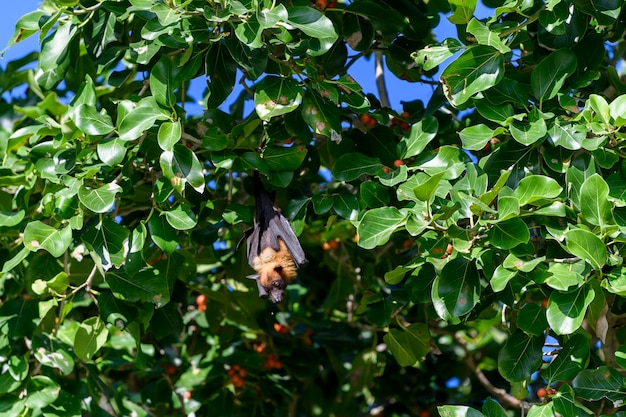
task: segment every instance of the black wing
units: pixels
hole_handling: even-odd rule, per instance
[[[280,249],[278,241],[279,236],[282,239],[290,253],[297,267],[304,265],[307,261],[303,250],[289,222],[276,208],[273,203],[271,198],[265,189],[257,173],[255,173],[254,181],[254,185],[256,205],[256,210],[253,227],[251,231],[247,231],[249,234],[247,238],[247,255],[250,266],[253,266],[253,259],[260,254],[264,248],[270,247],[277,251]]]

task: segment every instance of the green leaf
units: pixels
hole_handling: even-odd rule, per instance
[[[486,25],[475,18],[472,18],[469,22],[466,31],[474,35],[479,44],[483,45],[487,45],[493,47],[503,54],[510,52],[510,48],[501,40],[499,34],[490,30]]]
[[[197,222],[196,215],[192,212],[190,207],[186,204],[181,204],[172,210],[166,211],[164,213],[166,218],[168,222],[174,229],[179,230],[187,230],[192,228],[196,226]]]
[[[557,197],[562,193],[562,188],[555,179],[541,175],[532,175],[524,178],[519,182],[518,186],[513,192],[512,196],[517,198],[521,206],[540,202],[544,199],[552,199]]]
[[[607,226],[615,223],[613,217],[612,211],[613,207],[612,203],[608,200],[609,192],[609,186],[599,174],[595,174],[586,179],[581,188],[580,193],[580,207],[582,218],[591,224],[599,226],[603,228]]]
[[[98,188],[92,189],[82,184],[78,191],[78,197],[81,203],[90,210],[95,213],[106,213],[111,211],[115,203],[116,195],[123,190],[117,183],[109,183]]]
[[[541,336],[546,331],[548,324],[546,317],[545,310],[539,305],[532,303],[528,303],[519,311],[517,323],[518,327],[523,330],[528,334],[534,336]]]
[[[510,132],[514,139],[523,145],[528,146],[540,141],[547,135],[547,126],[545,121],[541,116],[541,115],[536,109],[532,109],[528,115],[528,119],[521,121],[513,120],[509,127]]]
[[[484,415],[488,417],[507,417],[507,414],[503,407],[496,401],[491,398],[487,398],[483,406],[482,410]]]
[[[112,266],[119,267],[125,262],[128,243],[129,231],[124,227],[114,222],[108,218],[104,218],[101,223],[89,228],[81,238],[89,250],[94,262],[105,271],[109,270]]]
[[[492,229],[489,231],[490,243],[501,249],[511,249],[521,244],[527,243],[530,238],[530,232],[525,222],[519,218],[515,217],[505,221],[494,224]]]
[[[483,414],[479,411],[475,409],[465,406],[446,405],[444,406],[438,406],[437,409],[441,417],[483,417]]]
[[[525,380],[531,376],[531,374],[537,370],[541,364],[542,358],[543,337],[527,336],[523,331],[517,331],[509,337],[498,356],[498,370],[505,379],[511,382],[517,382]]]
[[[554,417],[555,415],[552,402],[548,402],[550,403],[540,405],[534,404],[530,409],[526,417]]]
[[[395,207],[382,207],[367,211],[361,220],[358,226],[357,231],[359,235],[358,245],[366,249],[372,249],[387,242],[394,231],[405,223],[406,219],[406,215],[401,212]]]
[[[16,212],[0,212],[0,226],[8,227],[12,227],[18,224],[24,219],[25,215],[25,210],[20,210]]]
[[[35,375],[29,379],[27,387],[25,391],[29,393],[26,399],[25,404],[28,408],[35,409],[46,407],[54,402],[58,397],[61,391],[61,387],[49,377],[41,375]]]
[[[110,166],[114,166],[122,162],[126,154],[126,149],[125,142],[118,138],[110,138],[98,142],[97,149],[97,153],[100,160],[106,164]]]
[[[236,79],[237,65],[224,43],[220,42],[212,43],[212,45],[206,56],[206,71],[209,95],[208,93],[207,107],[210,109],[215,109],[219,107],[230,94],[233,91]]]
[[[366,156],[360,153],[347,153],[340,156],[335,162],[333,169],[333,174],[336,179],[340,181],[352,181],[359,178],[362,175],[374,175],[380,171],[383,167],[379,159]]]
[[[361,198],[368,208],[372,208],[381,207],[386,205],[390,202],[390,197],[387,188],[374,181],[366,181],[361,184],[360,189],[360,194]]]
[[[436,67],[459,51],[463,49],[463,45],[457,40],[453,38],[446,38],[441,44],[428,46],[418,51],[414,58],[416,63],[422,67],[426,72]]]
[[[490,284],[494,292],[499,292],[505,289],[508,282],[512,279],[517,275],[517,271],[506,269],[502,265],[498,265],[495,270],[493,275],[490,281]]]
[[[90,317],[80,324],[75,336],[74,343],[74,352],[78,358],[85,362],[92,362],[94,356],[104,345],[108,339],[109,332],[105,324],[101,321],[99,317]]]
[[[550,294],[547,310],[547,319],[550,326],[556,334],[571,334],[578,330],[582,324],[587,308],[594,298],[595,294],[594,290],[588,285],[584,285],[570,292],[561,292],[555,291]]]
[[[275,146],[268,146],[263,153],[263,159],[266,163],[269,169],[276,171],[296,171],[303,163],[307,155],[307,147],[300,145],[298,146],[285,147]]]
[[[180,121],[174,122],[166,122],[162,123],[158,131],[157,137],[160,148],[165,151],[173,151],[174,145],[180,141],[182,133],[182,129]]]
[[[472,18],[476,8],[477,0],[448,0],[452,14],[452,15],[447,18],[450,22],[456,25],[463,25],[468,23]]]
[[[14,33],[6,47],[5,50],[13,45],[26,39],[40,31],[39,20],[47,14],[41,10],[38,10],[27,13],[19,18],[16,23]]]
[[[483,124],[477,124],[477,125],[466,127],[459,133],[464,149],[479,151],[483,149],[494,136],[495,131]]]
[[[566,80],[576,69],[577,63],[575,54],[568,49],[564,48],[552,53],[538,64],[531,73],[531,89],[536,98],[542,101],[548,100],[556,96],[564,84]]]
[[[569,338],[556,357],[550,364],[546,370],[542,372],[542,376],[548,380],[548,386],[554,382],[559,381],[568,381],[574,379],[588,364],[590,355],[588,338],[581,334],[574,334]]]
[[[459,106],[468,101],[471,97],[480,92],[488,89],[498,84],[504,75],[504,56],[491,46],[478,45],[470,47],[458,58],[451,63],[442,73],[441,78],[445,96],[453,106]]]
[[[311,91],[307,91],[304,95],[301,112],[303,120],[312,128],[315,133],[325,136],[336,142],[341,141],[341,128],[338,107],[330,101],[325,99],[320,95]]]
[[[167,254],[171,254],[175,252],[179,244],[178,235],[176,231],[163,216],[152,216],[148,222],[148,226],[152,240],[160,249]]]
[[[556,396],[552,399],[554,406],[555,414],[566,416],[595,416],[594,412],[587,408],[576,399],[574,391],[570,385],[563,385],[559,390]]]
[[[424,359],[426,355],[430,352],[430,336],[427,324],[423,323],[415,323],[403,329],[391,329],[383,338],[383,340],[400,366],[413,366]]]
[[[340,216],[347,219],[354,220],[357,218],[360,208],[358,199],[355,195],[345,192],[341,192],[341,193],[333,195],[333,208],[336,213]]]
[[[130,141],[137,139],[147,130],[153,126],[157,120],[163,120],[168,117],[159,107],[154,97],[148,97],[141,100],[138,104],[122,117],[118,117],[117,123],[119,136],[121,140]],[[120,106],[118,106],[118,113],[120,110]]]
[[[261,120],[268,121],[273,117],[288,113],[297,109],[302,101],[302,88],[300,84],[292,78],[288,78],[275,76],[267,76],[258,83],[255,89],[254,100],[256,112]]]
[[[578,229],[569,231],[565,234],[566,240],[566,248],[568,252],[586,261],[596,270],[601,270],[603,265],[606,263],[608,255],[606,247],[602,240],[594,234],[586,230]]]
[[[566,149],[571,150],[577,150],[581,148],[583,142],[586,137],[586,131],[585,127],[577,124],[560,124],[564,123],[556,119],[554,125],[548,130],[548,134],[555,146],[561,146]]]
[[[446,264],[438,277],[437,295],[443,302],[448,313],[453,317],[460,317],[470,312],[479,301],[480,291],[480,279],[478,271],[474,263],[469,261],[464,258],[456,258]]]
[[[365,17],[349,13],[345,13],[343,16],[343,26],[342,30],[345,41],[350,47],[352,49],[356,51],[363,51],[370,47],[374,41],[375,31],[371,22]]]
[[[355,14],[367,18],[377,31],[381,32],[385,37],[394,38],[397,33],[401,32],[406,25],[404,17],[399,11],[394,8],[389,7],[384,3],[371,0],[362,0],[350,3],[344,12]]]
[[[146,268],[134,273],[131,275],[124,270],[113,270],[107,273],[107,282],[114,294],[117,298],[131,302],[141,301],[142,302],[153,303],[158,307],[165,305],[169,300],[170,296],[166,277],[161,275],[158,269]]]
[[[412,125],[408,133],[400,140],[398,153],[402,155],[401,159],[406,159],[414,156],[420,154],[435,137],[439,128],[437,118],[430,116]]]
[[[95,107],[88,104],[81,104],[75,109],[73,117],[77,127],[84,132],[90,135],[105,135],[113,131],[114,127],[112,120],[108,114],[99,112]]]
[[[165,151],[161,154],[160,161],[160,165],[164,176],[172,182],[172,186],[181,194],[184,194],[185,185],[188,184],[195,189],[198,193],[202,193],[205,187],[204,180],[204,176],[201,165],[197,157],[192,151],[182,144],[176,144],[172,151]]]
[[[587,369],[582,371],[576,376],[572,382],[573,387],[577,396],[589,401],[595,401],[606,398],[612,401],[618,401],[623,400],[626,394],[624,377],[615,369],[607,366],[602,366],[596,369]]]
[[[311,56],[315,56],[322,55],[329,51],[332,46],[338,38],[338,36],[330,19],[316,9],[306,6],[298,6],[288,8],[288,23],[292,26],[300,30],[313,39],[309,43],[309,47],[306,53]]]
[[[174,90],[181,85],[181,71],[176,65],[173,58],[166,54],[165,53],[154,66],[150,74],[150,89],[157,103],[166,107],[172,107],[175,103]]]
[[[24,231],[24,246],[29,250],[33,252],[43,249],[50,253],[53,256],[58,258],[67,250],[71,243],[72,237],[72,231],[69,225],[59,230],[40,221],[31,221],[26,227]]]

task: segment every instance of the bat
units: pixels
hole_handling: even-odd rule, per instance
[[[247,257],[249,265],[257,272],[246,277],[256,280],[260,298],[270,298],[273,303],[279,303],[283,301],[286,286],[297,276],[297,269],[307,262],[304,252],[288,220],[280,213],[263,185],[258,172],[254,172],[254,190],[256,209],[252,228],[246,231],[238,246],[245,240],[247,241]]]

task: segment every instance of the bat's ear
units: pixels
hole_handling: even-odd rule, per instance
[[[261,284],[259,280],[260,276],[257,274],[252,274],[254,275],[249,275],[245,278],[257,280],[256,281],[260,299],[261,298],[268,298],[269,295],[267,291]]]

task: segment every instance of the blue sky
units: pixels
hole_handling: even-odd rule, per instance
[[[409,83],[398,79],[387,70],[386,75],[387,87],[392,108],[398,112],[402,111],[400,101],[410,101],[420,98],[426,102],[433,90],[433,86],[415,83]],[[38,8],[41,0],[12,0],[8,5],[4,5],[0,21],[0,50],[6,46],[12,36],[15,26],[15,22],[23,15]],[[378,95],[374,82],[374,59],[367,61],[361,60],[351,68],[351,74],[362,86],[365,92]],[[25,55],[29,52],[37,49],[38,36],[34,35],[26,40],[17,44],[6,51],[4,56],[0,61],[0,66],[5,67],[7,62]],[[437,31],[439,40],[455,36],[456,32],[453,25],[443,16]],[[201,91],[191,92],[194,97],[201,98]],[[201,90],[203,83],[194,83]]]

